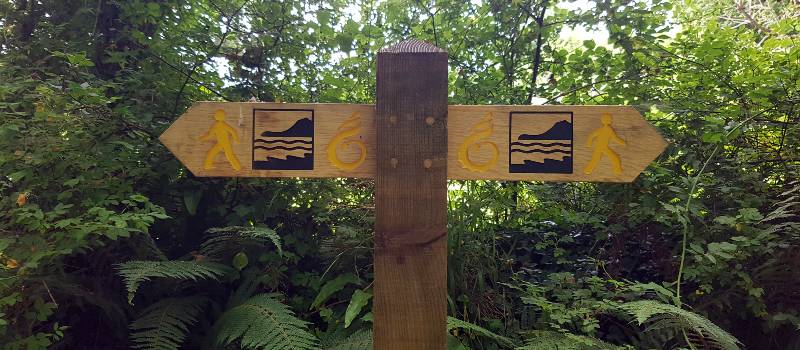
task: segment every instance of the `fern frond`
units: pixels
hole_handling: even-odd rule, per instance
[[[287,306],[276,299],[277,294],[259,294],[249,299],[243,303],[227,311],[216,321],[213,332],[215,340],[218,345],[227,346],[241,337],[240,344],[242,348],[249,349],[282,350],[287,349],[295,350],[318,349],[318,339],[308,331],[307,323],[297,318]]]
[[[211,257],[221,257],[238,253],[247,247],[260,248],[268,244],[274,245],[278,252],[282,255],[282,245],[280,236],[273,230],[268,228],[237,226],[229,226],[231,227],[213,228],[206,231],[208,237],[202,244],[200,248],[201,254]]]
[[[708,343],[713,348],[724,350],[738,350],[740,342],[730,334],[703,316],[671,305],[651,300],[642,300],[621,304],[619,308],[635,318],[639,325],[648,324],[647,331],[669,329],[686,330],[690,342],[694,345],[705,344],[702,348],[709,348]]]
[[[497,342],[511,347],[515,345],[511,339],[495,333],[486,329],[475,324],[452,317],[448,316],[447,321],[447,331],[449,332],[453,330],[458,329],[470,331],[474,332],[484,337],[489,338]]]
[[[129,302],[132,300],[133,296],[141,283],[157,277],[165,278],[198,280],[199,279],[217,279],[228,272],[230,268],[224,265],[212,263],[202,263],[194,261],[128,261],[117,266],[118,274],[123,277],[129,296]]]
[[[132,348],[146,350],[177,350],[184,341],[190,326],[197,322],[199,315],[203,312],[207,299],[200,297],[190,297],[188,298],[175,298],[165,299],[150,306],[143,311],[140,317],[130,324],[129,329],[131,330],[130,339],[132,343]]]
[[[616,350],[625,348],[614,345],[592,337],[578,335],[570,333],[555,331],[534,331],[526,340],[525,346],[515,348],[518,350]]]
[[[328,350],[372,350],[373,346],[373,335],[371,330],[367,329],[368,330],[361,330],[347,337],[335,337],[324,340],[321,345],[321,349]]]
[[[770,225],[765,229],[765,233],[792,232],[796,232],[800,231],[800,181],[793,181],[786,186],[791,188],[780,195],[781,200],[774,205],[773,210],[765,215],[761,223],[767,223]]]

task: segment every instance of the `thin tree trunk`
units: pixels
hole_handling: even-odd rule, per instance
[[[541,54],[543,43],[542,33],[544,26],[544,20],[548,4],[548,0],[544,0],[541,6],[542,6],[539,16],[536,17],[537,29],[537,39],[533,62],[533,70],[530,88],[526,102],[527,104],[531,104],[535,89],[536,89],[536,84],[539,74],[541,62]]]

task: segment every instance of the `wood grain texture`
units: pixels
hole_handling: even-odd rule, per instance
[[[551,181],[631,182],[663,151],[667,144],[661,136],[634,108],[625,106],[502,106],[498,105],[484,106],[450,105],[449,109],[448,128],[448,178],[453,179],[477,179]],[[566,116],[572,114],[572,142],[558,142],[561,140],[529,140],[521,143],[570,144],[573,162],[571,173],[509,173],[509,146],[511,142],[518,142],[515,132],[524,131],[531,133],[546,130],[558,116]],[[462,166],[457,155],[466,138],[473,133],[472,127],[482,121],[491,112],[493,127],[491,136],[484,140],[498,145],[499,155],[497,164],[484,171],[472,171]],[[620,157],[623,172],[616,174],[608,157],[604,155],[590,174],[584,172],[593,155],[597,145],[589,146],[588,141],[591,134],[604,126],[601,117],[609,113],[612,117],[611,127],[619,137],[625,141],[624,145],[611,141],[608,147]],[[488,147],[481,147],[470,154],[475,163],[485,161],[492,156]],[[534,160],[545,153],[528,153],[529,158]],[[559,148],[556,144],[543,148],[553,150]],[[514,117],[514,130],[510,130],[510,121]]]
[[[494,105],[480,106],[452,105],[448,107],[447,130],[448,147],[446,164],[449,179],[475,179],[555,181],[631,182],[666,148],[666,143],[657,131],[633,108],[624,106],[508,106]],[[161,141],[197,176],[254,177],[351,177],[374,178],[376,173],[376,140],[375,107],[371,105],[325,104],[243,103],[201,102],[194,105],[161,136]],[[291,126],[279,121],[273,122],[268,112],[258,110],[312,110],[314,114],[313,170],[260,170],[252,168],[252,160],[264,155],[261,150],[253,154],[254,126],[273,125],[278,128]],[[509,161],[544,161],[567,153],[528,153],[518,152],[510,158],[510,143],[523,131],[533,132],[546,127],[566,113],[571,113],[573,136],[569,146],[563,146],[566,142],[537,142],[549,144],[560,143],[544,147],[545,151],[570,151],[572,158],[572,173],[513,173],[509,171]],[[233,149],[242,166],[240,171],[233,170],[221,153],[214,158],[213,169],[203,169],[203,160],[215,142],[198,140],[214,123],[213,117],[217,109],[225,110],[228,122],[241,137],[240,143],[233,143]],[[360,115],[358,135],[345,139],[362,141],[367,152],[364,162],[354,169],[345,169],[335,166],[327,157],[327,145],[343,131],[340,127],[355,114]],[[622,171],[618,174],[614,172],[612,162],[604,155],[590,174],[583,172],[593,156],[595,148],[587,145],[588,137],[603,126],[601,119],[604,114],[610,114],[613,119],[611,125],[617,136],[625,141],[625,146],[612,141],[608,148],[619,155]],[[343,144],[337,148],[343,162],[353,162],[359,158],[360,151],[356,144]],[[475,128],[483,123],[491,114],[491,129],[487,136],[478,137]],[[465,167],[459,158],[470,138],[475,144],[467,147],[468,159],[478,167]],[[431,122],[442,127],[442,120],[434,118]],[[493,157],[496,148],[497,160],[492,164],[488,163]],[[515,121],[513,130],[509,127],[512,114]],[[273,150],[282,156],[281,150]],[[537,141],[523,142],[529,144]]]
[[[344,104],[305,104],[197,102],[189,109],[160,136],[161,141],[195,176],[206,177],[350,177],[373,178],[375,173],[375,109],[373,105]],[[254,169],[253,161],[271,155],[281,159],[288,155],[299,155],[298,151],[288,152],[284,149],[267,150],[254,148],[254,139],[263,138],[259,135],[268,129],[277,130],[291,128],[293,115],[307,115],[313,110],[314,135],[313,140],[313,170],[264,170]],[[347,170],[336,167],[328,159],[326,151],[334,137],[345,131],[340,127],[355,114],[359,117],[360,133],[348,140],[361,141],[366,147],[367,152],[365,161],[355,169]],[[235,170],[221,153],[213,159],[213,169],[205,169],[203,165],[209,149],[215,145],[214,140],[201,141],[197,139],[209,130],[215,122],[214,115],[220,109],[225,112],[226,122],[239,134],[240,142],[232,145],[235,154],[242,164],[241,170]],[[354,144],[346,144],[336,147],[343,161],[350,162],[358,160],[360,149]],[[284,137],[283,141],[295,141],[303,137]],[[298,144],[284,144],[271,144],[271,146],[297,146]]]
[[[417,42],[405,42],[379,52],[377,60],[377,141],[376,208],[374,306],[374,349],[422,350],[429,349],[441,350],[446,348],[447,241],[446,235],[447,148],[447,53],[429,44]]]

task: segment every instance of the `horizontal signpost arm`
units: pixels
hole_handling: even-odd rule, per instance
[[[452,105],[448,107],[447,132],[447,179],[625,182],[633,181],[666,147],[666,143],[657,131],[631,106],[576,106]],[[194,175],[204,177],[340,177],[376,178],[376,111],[374,105],[344,104],[226,103],[218,102],[199,102],[194,105],[159,138]]]
[[[452,105],[448,107],[448,174],[450,179],[474,179],[552,181],[631,182],[665,149],[666,143],[662,137],[634,108],[625,106],[532,106],[494,105],[488,106]]]

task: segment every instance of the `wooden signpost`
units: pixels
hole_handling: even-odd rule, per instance
[[[444,349],[446,345],[446,203],[447,179],[480,179],[505,180],[631,182],[666,146],[666,142],[633,108],[621,106],[489,106],[447,105],[447,52],[427,43],[411,40],[380,51],[377,60],[377,105],[341,104],[228,103],[210,102],[196,103],[161,135],[160,140],[197,177],[349,177],[374,178],[376,182],[375,276],[374,289],[374,349]]]

